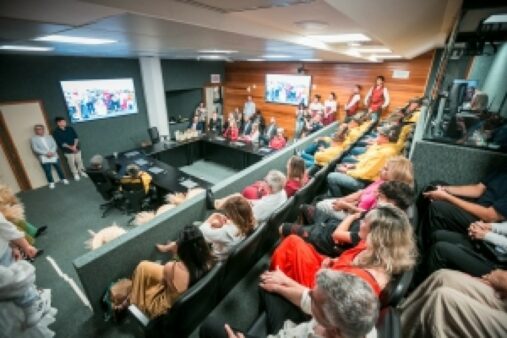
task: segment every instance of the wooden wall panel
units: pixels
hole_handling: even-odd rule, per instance
[[[341,108],[349,98],[354,83],[363,85],[363,99],[378,74],[386,77],[386,85],[390,92],[391,98],[390,110],[403,105],[412,97],[423,95],[431,68],[434,52],[432,51],[411,60],[393,61],[375,64],[371,63],[304,63],[307,74],[312,76],[312,86],[311,95],[320,94],[324,101],[332,90],[336,93]],[[277,123],[286,129],[288,135],[293,136],[295,121],[295,106],[269,103],[264,102],[265,75],[269,73],[286,74],[296,74],[302,62],[235,62],[226,64],[225,79],[224,112],[230,112],[236,107],[242,108],[248,94],[252,95],[257,107],[261,110],[267,121],[272,115],[277,119]],[[409,79],[392,79],[393,70],[405,70],[410,72]],[[340,108],[340,118],[344,112]],[[246,90],[250,86],[250,93]]]

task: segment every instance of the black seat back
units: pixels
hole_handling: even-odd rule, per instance
[[[266,224],[262,229],[263,232],[261,248],[262,253],[264,253],[273,248],[273,247],[280,237],[278,229],[283,222],[291,221],[289,219],[294,207],[294,198],[292,195],[285,203],[272,213],[268,220]]]
[[[104,170],[87,169],[86,172],[89,177],[104,200],[108,201],[113,198],[113,192],[116,188],[114,183],[110,177],[109,177]]]
[[[186,291],[173,305],[167,313],[151,320],[147,328],[146,337],[188,337],[194,330],[208,315],[216,306],[219,302],[219,288],[224,271],[225,265],[221,263],[217,263],[209,272]]]
[[[399,338],[402,336],[401,329],[401,323],[399,315],[396,310],[392,307],[388,307],[381,310],[379,317],[375,326],[377,333],[377,338]]]
[[[157,127],[152,127],[148,129],[148,133],[152,144],[155,144],[160,142],[160,136]]]
[[[398,305],[406,293],[412,281],[414,273],[414,269],[412,269],[405,272],[395,276],[393,276],[391,280],[381,292],[380,296],[381,308],[385,307],[392,306],[394,307]]]
[[[141,211],[144,199],[145,199],[146,195],[142,182],[138,183],[137,182],[133,184],[122,184],[123,194],[126,200],[127,205],[127,209],[131,212],[137,212]]]
[[[262,223],[247,237],[235,247],[231,251],[225,262],[225,272],[220,288],[220,296],[225,297],[228,293],[247,273],[255,264],[261,256],[260,248],[261,248],[262,237],[264,232],[263,229],[267,224]]]

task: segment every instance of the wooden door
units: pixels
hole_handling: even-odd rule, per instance
[[[6,180],[5,182],[15,190],[22,190],[35,189],[47,185],[48,183],[38,159],[32,151],[30,139],[34,135],[33,126],[40,123],[46,127],[46,132],[51,132],[48,127],[47,118],[40,101],[26,101],[24,102],[0,103],[0,136],[4,154],[7,160],[2,162],[7,162],[11,169],[10,174],[6,163],[0,165],[2,178]],[[58,176],[54,173],[53,177],[57,180]],[[16,182],[12,182],[13,175],[16,179]]]

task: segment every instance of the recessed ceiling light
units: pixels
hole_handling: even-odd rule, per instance
[[[363,34],[359,33],[353,33],[351,34],[347,34],[325,35],[313,35],[309,37],[325,42],[330,43],[358,42],[370,41],[371,39],[367,36]]]
[[[344,52],[342,52],[346,55],[354,57],[361,57],[361,54],[357,51],[353,49],[348,49],[348,50]]]
[[[350,47],[357,47],[361,46],[361,43],[357,42],[350,42],[346,44]]]
[[[264,59],[260,58],[250,58],[252,59],[248,59],[245,61],[254,62],[258,62],[265,61]]]
[[[507,14],[496,14],[488,17],[483,23],[489,24],[496,23],[503,23],[507,22]]]
[[[199,59],[218,60],[224,60],[228,58],[222,55],[200,55],[196,57],[199,61]]]
[[[262,58],[270,58],[277,59],[290,58],[292,57],[288,55],[278,54],[265,54],[267,55],[263,55]]]
[[[92,45],[110,44],[118,41],[108,39],[92,38],[72,36],[56,35],[47,35],[49,36],[40,37],[33,40],[38,41],[42,41],[55,42],[75,44]]]
[[[300,28],[301,28],[308,31],[317,31],[322,30],[328,27],[330,25],[326,22],[317,20],[301,20],[303,21],[298,21],[293,23]]]
[[[202,53],[220,54],[229,54],[238,53],[238,51],[234,50],[223,50],[207,49],[203,49],[205,50],[200,50],[197,52]]]
[[[398,55],[371,55],[378,59],[399,59],[403,57],[399,55]]]
[[[360,53],[391,53],[391,50],[387,48],[368,48],[364,47],[366,48],[354,48],[352,49]]]
[[[0,50],[8,50],[19,51],[36,52],[40,51],[45,52],[54,50],[54,48],[50,47],[29,46],[23,45],[2,45],[1,47],[0,45]]]
[[[308,58],[304,59],[300,59],[300,61],[307,62],[318,62],[322,61],[322,59],[314,58]]]

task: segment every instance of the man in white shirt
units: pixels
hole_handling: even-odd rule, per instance
[[[57,146],[54,138],[50,135],[45,135],[45,127],[41,124],[36,124],[34,128],[35,135],[31,139],[31,143],[32,149],[37,156],[42,166],[48,182],[50,189],[54,189],[55,185],[52,173],[52,167],[54,167],[61,181],[65,184],[69,184],[68,180],[65,177],[61,168],[57,152]]]
[[[287,196],[284,188],[286,180],[285,175],[281,172],[277,170],[272,170],[266,175],[265,180],[271,189],[271,193],[265,196],[258,200],[250,200],[251,205],[252,203],[253,213],[255,218],[258,222],[262,222],[267,220],[273,212],[287,200]]]
[[[252,99],[252,97],[250,94],[247,98],[247,100],[244,105],[243,114],[243,115],[248,117],[249,120],[255,113],[256,106]]]

